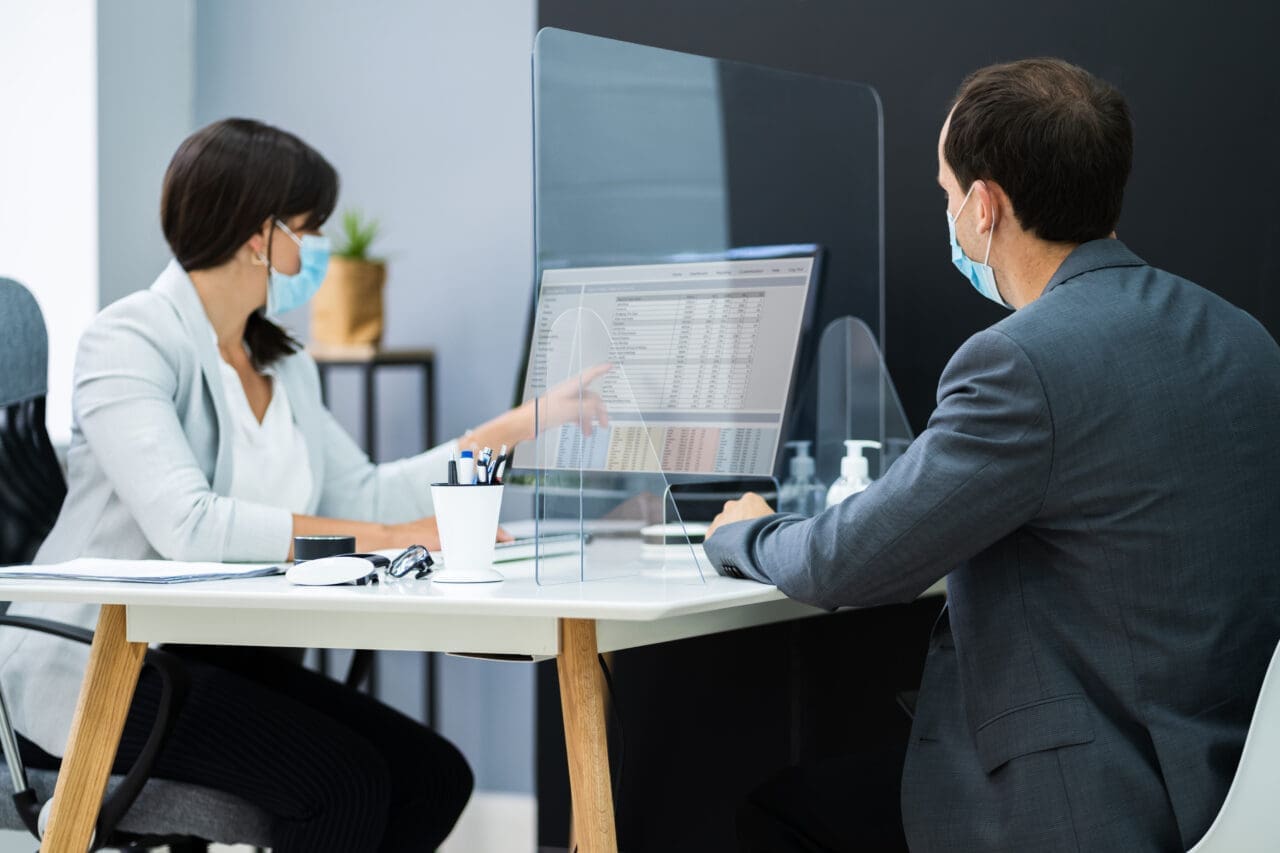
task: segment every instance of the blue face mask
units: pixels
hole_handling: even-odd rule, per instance
[[[270,278],[266,313],[268,317],[275,318],[303,305],[312,298],[323,282],[329,261],[330,243],[328,237],[308,234],[300,237],[277,218],[275,224],[300,247],[300,268],[298,273],[292,275],[284,274],[270,267]]]
[[[955,229],[956,221],[966,205],[973,191],[972,185],[955,217],[947,212],[952,262],[957,269],[962,273],[983,296],[1006,308],[1011,308],[1001,296],[996,285],[993,270],[988,264],[992,240],[994,235],[994,226],[990,229],[986,256],[982,263],[975,262],[966,255],[958,242]]]

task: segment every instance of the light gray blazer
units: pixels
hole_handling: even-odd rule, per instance
[[[83,335],[77,353],[73,393],[73,427],[68,459],[68,495],[55,525],[36,557],[38,563],[60,562],[82,556],[193,561],[270,562],[285,560],[291,543],[292,516],[289,510],[228,498],[232,477],[232,426],[210,324],[189,276],[172,260],[149,290],[134,293],[103,310]],[[308,515],[397,523],[433,514],[429,484],[442,479],[452,443],[395,463],[373,465],[322,404],[316,365],[301,351],[275,365],[308,448],[313,484]],[[18,730],[51,754],[62,755],[87,657],[86,647],[31,632],[0,628],[0,676]],[[15,604],[10,611],[95,627],[97,607],[60,604]]]
[[[870,488],[811,520],[779,515],[726,526],[704,548],[721,572],[773,582],[791,597],[829,607],[909,601],[948,572],[948,605],[934,630],[902,782],[903,819],[912,851],[1184,851],[1207,830],[1230,785],[1264,672],[1280,631],[1280,348],[1256,320],[1201,287],[1145,264],[1117,240],[1099,240],[1077,247],[1053,276],[1040,299],[965,342],[945,369],[928,429]]]

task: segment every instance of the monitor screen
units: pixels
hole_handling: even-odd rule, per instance
[[[593,385],[609,408],[610,424],[585,438],[576,426],[561,427],[539,441],[542,467],[624,472],[654,470],[674,473],[770,476],[788,418],[799,342],[812,317],[817,263],[817,247],[772,254],[761,250],[741,250],[714,260],[678,258],[669,262],[632,265],[546,269],[541,278],[523,394],[526,400],[562,377],[563,369],[548,366],[557,346],[564,346],[566,323],[581,324],[580,317],[591,317],[608,346],[598,347],[614,367]]]

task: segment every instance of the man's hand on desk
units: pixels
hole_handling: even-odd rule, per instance
[[[706,535],[707,540],[722,526],[736,522],[749,520],[773,514],[774,510],[769,505],[761,496],[753,492],[748,492],[741,499],[727,501],[722,512],[713,519]]]

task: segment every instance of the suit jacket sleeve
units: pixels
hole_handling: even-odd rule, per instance
[[[198,561],[276,561],[285,558],[291,541],[292,517],[289,511],[215,494],[191,447],[174,405],[178,373],[154,339],[154,331],[135,318],[116,315],[99,318],[83,335],[78,349],[73,400],[76,424],[106,477],[155,550],[166,559]]]
[[[412,457],[382,464],[374,464],[325,406],[322,399],[318,367],[310,355],[303,350],[287,359],[285,369],[293,371],[295,381],[308,401],[309,442],[315,441],[322,454],[320,492],[315,514],[321,517],[387,523],[401,523],[433,515],[430,483],[444,481],[450,452],[456,452],[457,442],[450,442]]]
[[[940,382],[937,407],[926,429],[886,474],[861,493],[811,519],[780,515],[727,525],[706,542],[706,553],[718,570],[772,583],[792,598],[826,607],[863,606],[912,600],[961,561],[981,551],[1033,518],[1043,505],[1053,457],[1053,422],[1040,377],[1021,347],[999,330],[989,329],[971,338],[951,359]]]
[[[450,452],[456,451],[457,442],[450,442],[410,458],[375,465],[326,409],[322,409],[325,462],[325,477],[318,512],[321,516],[392,523],[405,522],[434,514],[429,484],[444,481]]]

